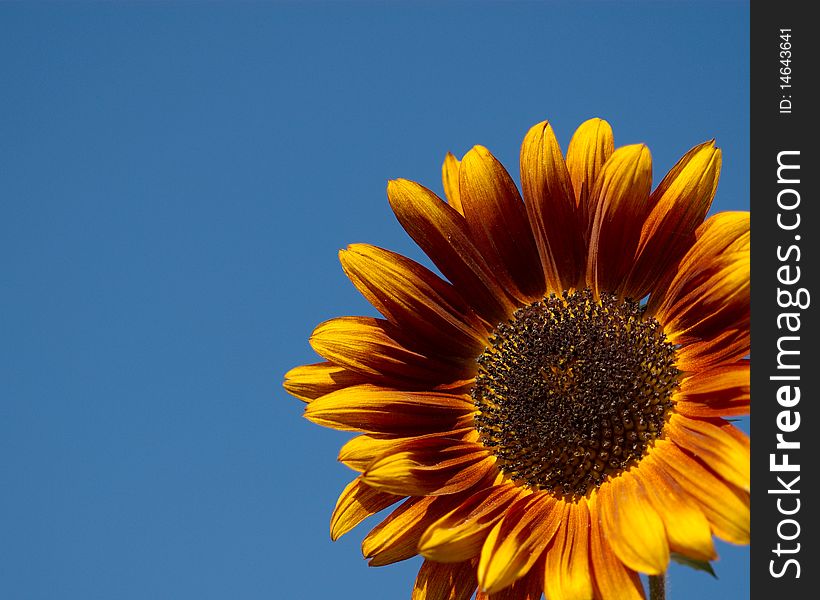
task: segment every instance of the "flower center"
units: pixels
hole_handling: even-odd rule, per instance
[[[666,341],[661,325],[653,318],[645,318],[640,303],[606,294],[597,302],[589,289],[550,297],[517,310],[508,322],[498,325],[490,339],[490,345],[477,359],[479,367],[472,395],[478,411],[474,421],[483,443],[497,455],[502,472],[531,486],[572,497],[580,496],[639,460],[663,428],[679,379],[674,345]]]

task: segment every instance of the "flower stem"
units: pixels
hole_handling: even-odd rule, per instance
[[[650,600],[665,600],[666,594],[665,596],[666,573],[662,573],[658,575],[651,575],[648,577],[649,583]]]

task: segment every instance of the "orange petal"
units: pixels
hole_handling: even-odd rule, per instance
[[[496,473],[495,460],[483,445],[470,442],[458,442],[444,438],[428,438],[420,440],[414,440],[377,458],[362,474],[362,480],[369,485],[386,492],[411,496],[444,495],[465,491],[490,475]]]
[[[382,510],[403,499],[403,497],[379,491],[367,486],[358,478],[350,483],[341,494],[331,517],[330,526],[330,538],[334,541],[351,530],[368,517]]]
[[[485,346],[487,330],[462,297],[453,287],[419,264],[398,254],[366,244],[352,244],[347,250],[340,251],[340,259],[344,271],[357,288],[385,317],[404,331],[409,331],[428,347],[440,351],[444,348],[451,355],[473,358],[482,352]]]
[[[749,494],[729,484],[692,458],[688,456],[670,440],[656,440],[652,456],[699,504],[711,526],[713,533],[725,541],[737,544],[748,544],[750,540],[750,531]]]
[[[576,287],[583,278],[586,261],[586,243],[583,237],[587,227],[576,205],[571,179],[557,141],[550,125],[545,121],[531,128],[523,140],[521,151],[521,180],[524,199],[549,290],[559,291]]]
[[[526,489],[509,482],[476,492],[456,508],[431,525],[425,532],[419,543],[419,553],[426,557],[441,562],[451,562],[465,560],[478,555],[491,527],[504,516],[509,506],[523,494],[527,493]]]
[[[675,304],[658,312],[657,317],[663,324],[670,341],[674,343],[683,343],[689,341],[711,340],[728,329],[748,329],[750,312],[750,271],[749,252],[731,252],[716,259],[700,273],[700,277],[692,282],[686,293],[676,300]]]
[[[567,150],[566,162],[577,204],[581,207],[585,205],[587,199],[593,188],[602,167],[614,151],[614,140],[611,127],[608,122],[599,118],[593,118],[582,123],[574,133]]]
[[[491,264],[498,264],[502,271],[509,274],[511,282],[516,288],[509,289],[518,300],[526,302],[543,297],[545,288],[538,252],[527,217],[526,210],[513,180],[498,160],[483,146],[475,146],[462,159],[460,171],[460,187],[463,210],[471,236]]]
[[[732,426],[715,418],[715,424],[702,419],[691,418],[673,413],[665,429],[669,439],[693,454],[726,480],[741,489],[748,490],[750,485],[750,451],[748,438],[735,436],[726,432],[720,425]]]
[[[395,380],[426,383],[428,388],[432,384],[445,381],[466,380],[472,377],[475,368],[465,361],[460,365],[433,358],[407,348],[407,344],[398,328],[385,320],[366,317],[340,317],[325,322],[316,327],[310,339],[310,344],[317,353],[327,360],[373,379],[385,378]]]
[[[632,290],[635,298],[642,298],[662,280],[667,272],[675,266],[695,240],[695,231],[703,221],[713,199],[717,186],[721,163],[721,151],[710,141],[695,147],[682,157],[651,195],[650,203],[653,207],[643,226],[634,264],[626,288]]]
[[[664,326],[671,341],[679,343],[690,341],[711,340],[728,329],[749,329],[750,264],[749,257],[749,213],[721,213],[703,224],[698,230],[698,239],[683,259],[676,274],[666,289],[650,298],[649,309]]]
[[[459,418],[469,416],[475,409],[469,397],[429,392],[403,392],[366,384],[346,388],[323,396],[307,405],[304,415],[308,420],[323,426],[340,430],[410,435],[452,430],[460,423]]]
[[[543,560],[538,560],[528,573],[516,581],[511,585],[495,593],[489,594],[479,590],[476,596],[476,600],[541,600],[543,588]]]
[[[344,368],[328,362],[323,362],[295,367],[286,373],[283,386],[287,392],[305,402],[309,402],[321,396],[349,386],[365,383],[366,379],[361,374],[352,372]]]
[[[625,566],[612,550],[601,527],[598,516],[598,498],[593,494],[590,505],[591,517],[590,542],[590,555],[596,599],[605,600],[645,600],[644,590],[638,574]]]
[[[459,186],[459,174],[460,162],[452,153],[448,152],[442,165],[442,181],[445,195],[450,206],[463,215],[464,213],[460,197]]]
[[[683,342],[677,353],[677,365],[679,369],[685,372],[704,370],[729,362],[739,361],[749,354],[750,344],[750,338],[748,325],[741,328],[731,328],[719,333],[715,338],[708,340]]]
[[[527,573],[541,556],[560,525],[563,511],[563,502],[559,502],[550,494],[543,492],[537,492],[515,502],[509,509],[503,519],[494,526],[483,545],[478,567],[478,577],[479,585],[482,590],[492,594],[507,587]]]
[[[658,284],[650,296],[647,307],[650,314],[656,314],[663,306],[666,311],[691,289],[693,279],[698,279],[705,267],[709,266],[713,261],[727,253],[748,251],[750,239],[750,213],[743,210],[717,213],[702,223],[695,232],[695,242],[685,255],[675,271],[669,273],[664,281]]]
[[[546,596],[552,600],[586,600],[592,597],[593,593],[589,556],[590,552],[589,540],[590,526],[590,515],[586,500],[582,498],[578,502],[565,504],[563,522],[546,553],[544,587]]]
[[[713,546],[710,527],[708,521],[700,508],[678,482],[671,478],[666,470],[658,467],[650,454],[642,460],[634,475],[640,480],[652,505],[663,521],[671,550],[675,551],[698,560],[709,561],[717,557]]]
[[[462,500],[464,496],[439,496],[433,497],[409,498],[389,515],[365,537],[362,543],[362,551],[365,558],[370,559],[369,566],[382,566],[410,558],[416,555],[418,541],[423,532],[431,523],[450,510]]]
[[[420,568],[410,600],[469,600],[476,590],[477,584],[474,561],[468,561],[446,565],[429,560],[425,560]]]
[[[385,454],[395,452],[415,441],[441,437],[458,441],[478,441],[478,435],[474,428],[472,426],[451,431],[438,432],[431,434],[408,437],[397,437],[393,435],[360,435],[353,438],[343,445],[338,454],[338,460],[352,469],[362,472],[377,458]]]
[[[669,560],[669,550],[663,522],[650,503],[645,491],[638,480],[628,470],[605,483],[598,489],[598,510],[604,535],[617,556],[631,569],[653,575],[662,573],[666,570]]]
[[[675,406],[676,411],[689,417],[712,417],[745,415],[749,413],[750,391],[749,360],[742,360],[735,363],[726,364],[707,370],[694,372],[691,376],[682,381]]]
[[[624,289],[625,279],[634,264],[634,255],[640,239],[641,228],[651,208],[649,197],[652,180],[652,164],[650,152],[644,145],[632,145],[619,148],[603,166],[591,194],[589,203],[592,218],[587,265],[587,279],[594,291],[621,292],[630,297],[639,298],[628,288]]]
[[[473,242],[465,218],[427,189],[412,181],[398,179],[388,183],[387,193],[391,207],[402,226],[445,276],[465,298],[469,298],[478,312],[492,324],[506,320],[515,309],[515,304],[505,291],[508,287],[504,272],[492,268]],[[463,163],[459,171],[462,178],[464,169]]]

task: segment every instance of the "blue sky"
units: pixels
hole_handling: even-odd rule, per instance
[[[407,598],[419,562],[369,569],[358,551],[366,526],[332,544],[327,522],[336,497],[353,474],[334,459],[347,435],[318,428],[301,418],[302,404],[281,391],[282,374],[292,366],[316,360],[306,341],[316,323],[337,315],[374,313],[342,275],[335,253],[350,242],[372,242],[424,260],[389,212],[384,190],[387,179],[406,176],[440,191],[440,165],[445,152],[463,153],[476,143],[488,146],[515,174],[520,142],[529,126],[548,117],[565,147],[576,125],[594,115],[610,120],[618,145],[645,141],[653,152],[656,181],[689,146],[714,137],[725,154],[715,210],[749,208],[748,5],[744,3],[627,3],[622,4],[325,4],[3,4],[0,8],[0,234],[3,292],[0,302],[0,597],[14,599]],[[669,598],[748,598],[748,550],[720,544],[719,580],[673,566]]]

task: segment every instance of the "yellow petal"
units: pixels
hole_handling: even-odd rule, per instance
[[[544,588],[547,597],[551,600],[588,600],[593,594],[589,555],[590,516],[586,501],[583,497],[576,503],[569,503],[565,505],[563,522],[546,553]]]
[[[541,600],[543,589],[543,560],[538,560],[533,566],[528,573],[517,580],[511,585],[499,591],[490,594],[479,590],[476,596],[475,600]]]
[[[398,507],[366,536],[362,542],[362,551],[365,558],[370,559],[369,566],[381,566],[407,559],[417,554],[417,545],[420,537],[428,525],[453,508],[464,497],[454,496],[440,496],[434,497],[409,498]]]
[[[452,153],[448,152],[442,165],[442,181],[445,195],[449,204],[457,211],[463,215],[464,213],[460,197],[459,188],[459,172],[460,162]]]
[[[596,599],[605,600],[644,600],[645,596],[642,584],[636,572],[626,567],[612,550],[601,527],[599,520],[599,497],[594,493],[590,499],[591,524],[590,535],[590,555]]]
[[[396,253],[365,244],[354,244],[340,252],[340,261],[345,272],[355,286],[376,309],[403,331],[412,331],[415,338],[430,348],[452,355],[473,358],[482,352],[485,346],[487,331],[485,325],[474,313],[462,296],[450,285],[421,265]]]
[[[669,561],[669,550],[663,522],[649,501],[644,490],[636,478],[627,471],[601,486],[598,491],[600,519],[603,533],[616,555],[631,569],[654,575],[664,573]]]
[[[398,437],[391,435],[360,435],[353,438],[343,445],[338,454],[338,460],[352,469],[362,472],[378,457],[385,454],[399,451],[402,447],[406,447],[416,441],[433,438],[444,437],[454,440],[474,442],[478,440],[478,434],[472,426],[456,430],[440,432],[424,435],[408,437]]]
[[[469,600],[475,591],[477,586],[474,561],[468,561],[447,565],[436,562],[425,560],[422,564],[413,589],[411,600]]]
[[[364,484],[358,477],[350,483],[341,494],[331,517],[330,528],[331,539],[334,541],[354,528],[366,518],[382,510],[403,499],[403,497],[379,491]]]
[[[712,216],[699,226],[695,233],[696,240],[681,261],[672,277],[661,283],[652,291],[646,308],[652,314],[666,311],[691,289],[693,280],[698,278],[706,268],[723,255],[729,253],[749,251],[750,243],[750,212],[731,211],[722,212]]]
[[[652,505],[664,523],[670,548],[674,551],[699,560],[708,561],[715,559],[716,555],[712,541],[710,526],[702,511],[674,478],[670,477],[667,470],[658,467],[651,455],[644,458],[635,472],[642,484]]]
[[[305,402],[309,402],[321,396],[349,386],[365,383],[366,378],[359,374],[328,362],[324,362],[295,367],[286,373],[283,386],[287,392]]]
[[[748,544],[750,540],[750,501],[748,493],[730,485],[692,458],[688,456],[674,443],[668,440],[660,439],[655,441],[655,447],[652,455],[681,485],[698,503],[703,511],[715,535],[726,541],[737,544]]]
[[[459,506],[434,523],[426,530],[419,543],[419,553],[426,557],[441,562],[451,562],[465,560],[478,555],[491,527],[504,516],[509,506],[522,495],[528,493],[525,488],[509,482],[494,487],[490,487],[475,493]]]
[[[341,430],[408,435],[450,431],[465,423],[459,419],[468,417],[475,409],[468,397],[429,392],[403,392],[367,384],[345,388],[324,396],[306,405],[304,417],[319,425]]]
[[[732,435],[719,426],[701,419],[691,418],[678,414],[673,414],[666,427],[668,438],[679,446],[689,451],[729,482],[740,488],[748,491],[750,484],[750,449],[748,439],[744,436],[739,437]],[[731,424],[725,423],[725,427],[735,429]]]
[[[372,380],[382,378],[414,382],[424,382],[432,386],[438,382],[459,380],[466,381],[475,369],[464,360],[461,366],[432,357],[408,348],[407,343],[398,328],[385,320],[366,317],[339,317],[325,322],[316,327],[310,339],[310,344],[319,355],[333,363],[362,374]]]
[[[537,492],[517,501],[508,511],[506,516],[492,528],[482,548],[478,569],[478,578],[480,589],[489,593],[494,593],[507,587],[526,574],[540,557],[560,526],[563,510],[563,502],[559,502],[549,494],[542,492]]]
[[[465,491],[496,472],[494,466],[495,460],[481,444],[467,442],[458,442],[444,438],[428,438],[410,442],[396,451],[391,451],[375,460],[362,474],[362,480],[369,485],[383,491],[397,494],[417,496],[450,494]]]
[[[607,161],[614,151],[614,140],[611,127],[608,122],[599,118],[593,118],[582,123],[575,132],[568,146],[566,161],[577,204],[584,204],[584,194],[589,195],[594,185],[602,166]]]

